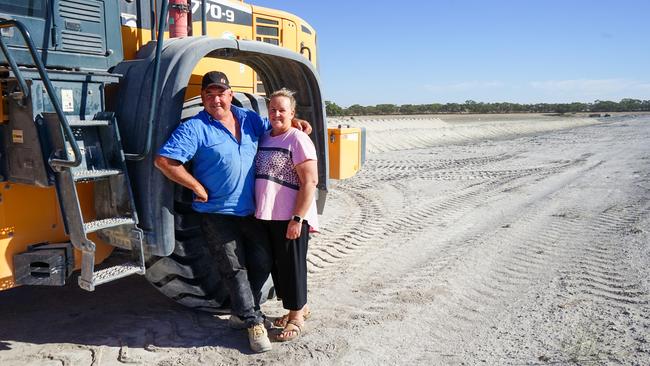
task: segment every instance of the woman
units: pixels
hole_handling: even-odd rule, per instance
[[[317,231],[317,217],[315,203],[315,193],[318,179],[316,150],[312,142],[306,134],[291,126],[291,121],[295,115],[296,102],[291,91],[284,88],[273,93],[269,103],[269,119],[272,129],[261,137],[255,162],[256,170],[255,192],[256,204],[256,216],[267,230],[273,251],[274,263],[274,280],[277,291],[283,302],[283,307],[289,311],[287,315],[280,318],[278,324],[285,328],[275,337],[279,341],[288,341],[298,337],[304,327],[304,321],[309,313],[306,307],[307,297],[307,273],[306,258],[310,227]]]

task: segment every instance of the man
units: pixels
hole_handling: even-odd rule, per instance
[[[220,72],[212,71],[203,75],[201,93],[204,110],[178,126],[169,139],[160,149],[154,164],[168,178],[194,192],[193,209],[202,214],[202,229],[207,243],[218,262],[218,269],[230,295],[231,303],[231,327],[247,327],[250,346],[254,352],[264,352],[272,349],[264,323],[265,319],[259,308],[261,289],[272,268],[272,256],[265,240],[255,240],[254,235],[260,232],[252,215],[255,211],[254,196],[254,161],[259,138],[269,129],[269,123],[255,112],[231,105],[233,94],[226,75]],[[193,161],[193,174],[189,173],[183,164],[189,160]],[[312,129],[306,122],[298,120],[306,129]],[[247,271],[246,258],[253,264]]]

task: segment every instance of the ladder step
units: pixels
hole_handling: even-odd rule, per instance
[[[118,175],[122,173],[122,170],[112,169],[100,169],[96,170],[73,170],[73,177],[75,181],[82,180],[98,179]]]
[[[94,272],[93,277],[93,283],[95,286],[125,277],[134,274],[144,274],[144,270],[141,265],[135,262],[129,262],[110,267]]]
[[[94,127],[109,126],[111,122],[111,120],[84,120],[69,118],[69,123],[70,127]]]
[[[84,223],[84,229],[86,233],[91,233],[102,229],[124,225],[130,224],[135,225],[136,223],[133,218],[123,217],[117,217],[113,218],[108,218],[99,220],[91,221],[93,222]]]

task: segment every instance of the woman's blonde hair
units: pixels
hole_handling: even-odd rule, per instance
[[[269,100],[275,97],[287,97],[290,101],[290,106],[293,112],[295,112],[296,108],[296,100],[294,96],[295,92],[283,87],[283,88],[280,89],[276,91],[271,94]]]

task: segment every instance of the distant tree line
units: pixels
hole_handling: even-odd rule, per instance
[[[389,104],[380,104],[373,106],[363,106],[356,104],[344,108],[331,101],[326,101],[326,111],[328,116],[384,115],[405,114],[466,113],[478,113],[482,114],[495,113],[562,113],[595,112],[629,112],[650,111],[650,100],[642,100],[625,98],[618,102],[597,100],[592,103],[549,103],[523,104],[503,102],[499,103],[485,103],[468,100],[464,103],[405,104],[401,105]]]

